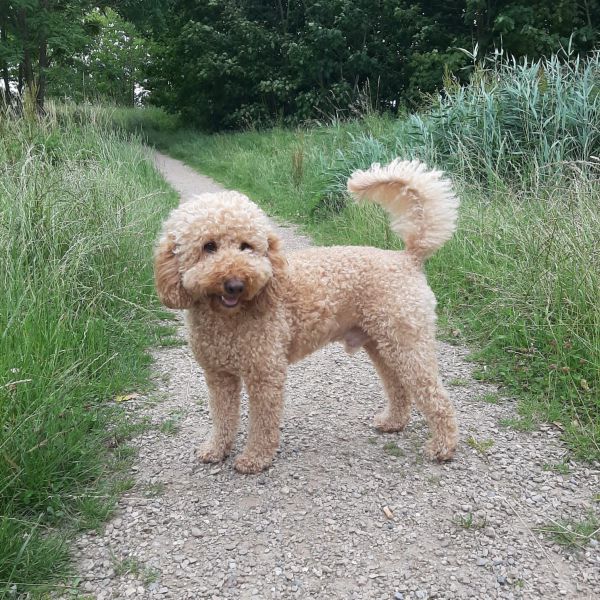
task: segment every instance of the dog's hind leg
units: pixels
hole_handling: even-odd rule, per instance
[[[239,423],[241,380],[239,376],[227,373],[205,371],[205,376],[209,389],[209,405],[212,422],[212,429],[209,440],[202,445],[198,452],[198,459],[206,463],[220,462],[230,453],[234,443]]]
[[[411,400],[405,389],[397,372],[393,365],[385,360],[377,347],[376,342],[370,341],[364,346],[379,375],[385,390],[387,398],[387,406],[383,411],[375,416],[374,423],[375,428],[383,432],[388,433],[402,431],[409,422],[411,410]]]
[[[434,340],[420,339],[409,346],[387,345],[382,345],[378,348],[382,356],[388,365],[395,364],[395,371],[400,378],[405,391],[425,417],[431,433],[431,437],[427,443],[426,452],[430,458],[440,461],[451,460],[457,446],[458,434],[454,408],[439,378]]]
[[[270,466],[279,446],[280,434],[280,424],[283,408],[284,390],[286,371],[286,365],[269,363],[268,358],[259,369],[254,370],[244,378],[249,398],[249,428],[247,444],[243,452],[235,461],[235,468],[240,472],[250,474],[259,472]]]

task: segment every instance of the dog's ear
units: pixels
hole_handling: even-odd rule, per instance
[[[273,272],[273,277],[275,278],[285,270],[287,262],[281,251],[281,240],[273,233],[269,233],[268,238],[268,247],[267,256],[271,264]]]
[[[286,270],[287,262],[281,251],[281,240],[274,234],[269,232],[268,239],[268,245],[267,256],[271,264],[272,270],[272,276],[263,289],[255,298],[256,305],[260,311],[268,311],[277,303],[280,283],[280,276]]]
[[[155,283],[159,299],[166,306],[170,308],[182,309],[189,308],[192,304],[192,299],[182,286],[177,255],[175,253],[175,242],[171,239],[161,240],[155,251],[154,260],[154,267]]]

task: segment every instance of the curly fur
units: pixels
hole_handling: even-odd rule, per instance
[[[204,194],[174,210],[166,222],[154,256],[156,285],[160,300],[169,307],[186,309],[191,347],[206,376],[213,427],[210,438],[199,451],[200,461],[219,462],[231,452],[238,427],[241,385],[245,384],[249,397],[249,433],[246,447],[234,464],[238,471],[255,474],[270,465],[278,447],[286,367],[329,342],[341,341],[350,353],[364,348],[376,367],[389,400],[384,411],[375,417],[375,427],[384,432],[401,431],[408,423],[412,402],[425,416],[432,434],[426,449],[431,459],[451,460],[457,443],[456,415],[438,376],[435,335],[435,299],[422,271],[422,262],[450,237],[455,228],[458,202],[448,181],[421,163],[396,160],[386,167],[375,165],[368,171],[356,171],[349,180],[348,187],[359,199],[370,199],[383,205],[391,213],[393,229],[404,239],[406,248],[402,253],[367,247],[312,248],[284,255],[266,215],[246,197],[236,192]]]

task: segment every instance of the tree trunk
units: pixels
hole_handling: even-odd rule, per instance
[[[31,54],[29,48],[25,46],[23,54],[23,72],[25,87],[32,93],[34,86],[33,69],[31,59]]]
[[[31,53],[27,18],[25,9],[19,9],[17,16],[17,23],[23,46],[23,57],[20,70],[20,77],[24,81],[25,87],[32,94],[34,87],[34,80],[33,67],[31,57]],[[24,85],[21,84],[21,90]]]
[[[36,106],[38,114],[44,114],[44,108],[46,88],[46,84],[48,61],[48,52],[47,34],[45,31],[43,37],[40,41],[39,51],[38,78],[36,92]],[[41,7],[47,16],[48,10],[48,0],[41,0]]]
[[[45,38],[40,45],[39,56],[39,73],[36,92],[36,105],[38,114],[44,114],[45,110],[44,109],[46,86],[46,72],[48,64],[47,55],[47,41]]]
[[[4,89],[5,105],[10,106],[12,102],[12,97],[10,89],[10,81],[8,69],[6,62],[4,62],[2,70],[2,74],[4,85]]]
[[[2,67],[2,75],[4,86],[5,105],[10,107],[11,103],[10,81],[7,62],[3,60]],[[0,31],[0,39],[4,45],[7,40],[7,35],[5,26],[4,25]]]
[[[19,97],[22,97],[24,80],[24,68],[22,60],[19,64],[17,89]]]

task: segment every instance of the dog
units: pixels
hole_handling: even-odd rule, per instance
[[[449,239],[455,229],[459,202],[448,179],[419,161],[395,160],[385,167],[376,164],[352,174],[346,186],[358,201],[367,200],[380,204],[390,214],[392,230],[404,241],[404,251],[383,250],[371,247],[315,247],[283,255],[279,239],[262,209],[235,190],[203,194],[171,211],[155,250],[155,283],[159,298],[166,307],[186,310],[190,345],[207,381],[212,428],[210,437],[198,451],[199,460],[206,463],[222,462],[232,450],[239,423],[241,387],[244,383],[249,397],[249,432],[246,446],[233,465],[241,473],[257,473],[270,466],[278,448],[287,367],[330,342],[342,342],[350,354],[364,348],[381,378],[387,397],[387,407],[375,417],[374,426],[382,432],[399,432],[407,426],[413,402],[424,415],[431,433],[425,449],[430,458],[442,462],[453,458],[458,436],[455,411],[438,376],[435,333],[436,301],[423,272],[423,262]]]

